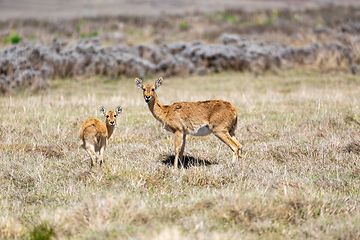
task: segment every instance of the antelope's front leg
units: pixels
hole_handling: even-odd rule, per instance
[[[175,133],[175,154],[174,165],[174,169],[177,169],[178,167],[178,160],[183,143],[183,133],[179,131],[178,131],[176,132]]]
[[[182,161],[183,161],[183,155],[185,147],[186,139],[186,134],[183,134],[182,137],[182,142],[180,151],[179,156],[179,160]]]

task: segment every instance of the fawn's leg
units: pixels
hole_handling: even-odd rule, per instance
[[[99,163],[101,168],[102,166],[102,164],[105,163],[104,158],[104,153],[106,149],[107,141],[106,139],[100,143],[99,158]]]
[[[85,143],[85,149],[90,157],[91,161],[91,167],[96,166],[98,158],[97,154],[96,154],[94,145],[89,143]]]

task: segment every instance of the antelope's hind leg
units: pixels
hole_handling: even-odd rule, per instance
[[[102,166],[105,162],[104,157],[104,153],[106,149],[107,141],[108,140],[105,140],[100,143],[99,156],[99,162],[101,168]]]
[[[237,153],[234,152],[233,158],[233,162],[236,162],[238,160],[242,161],[242,146],[235,137],[236,136],[233,136],[231,137],[234,142],[238,146],[237,151]]]
[[[242,148],[243,148],[241,144],[238,141],[235,136],[234,132],[230,132],[230,135],[233,141],[238,147],[238,151],[237,155],[239,160],[241,161],[242,159]],[[235,159],[235,155],[233,157],[233,162],[234,162],[238,159]],[[235,154],[235,152],[233,153]]]
[[[96,166],[96,165],[98,161],[98,155],[96,154],[94,145],[89,143],[85,143],[84,146],[85,149],[90,157],[91,161],[91,167]]]
[[[236,162],[240,157],[240,161],[242,157],[241,158],[240,152],[242,148],[241,144],[238,142],[234,135],[232,136],[230,135],[228,131],[220,131],[218,132],[214,132],[215,137],[216,136],[226,144],[230,147],[233,152],[233,162]]]

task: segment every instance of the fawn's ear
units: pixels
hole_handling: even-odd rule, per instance
[[[106,116],[106,112],[104,107],[102,106],[100,106],[99,109],[100,113],[102,113],[102,115]]]
[[[122,111],[122,107],[119,105],[116,109],[116,115],[119,115]]]
[[[158,78],[155,82],[155,89],[159,88],[161,86],[163,79],[161,76],[160,78]]]
[[[138,87],[138,88],[143,89],[143,81],[141,79],[137,78],[136,77],[135,81]]]

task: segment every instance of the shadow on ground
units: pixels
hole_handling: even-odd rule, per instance
[[[218,164],[216,163],[207,161],[207,160],[197,158],[190,156],[184,156],[184,159],[178,163],[178,167],[187,169],[191,167],[198,166],[208,166]],[[173,167],[175,158],[175,155],[171,155],[165,154],[167,155],[162,155],[160,158],[160,162],[165,165]]]

